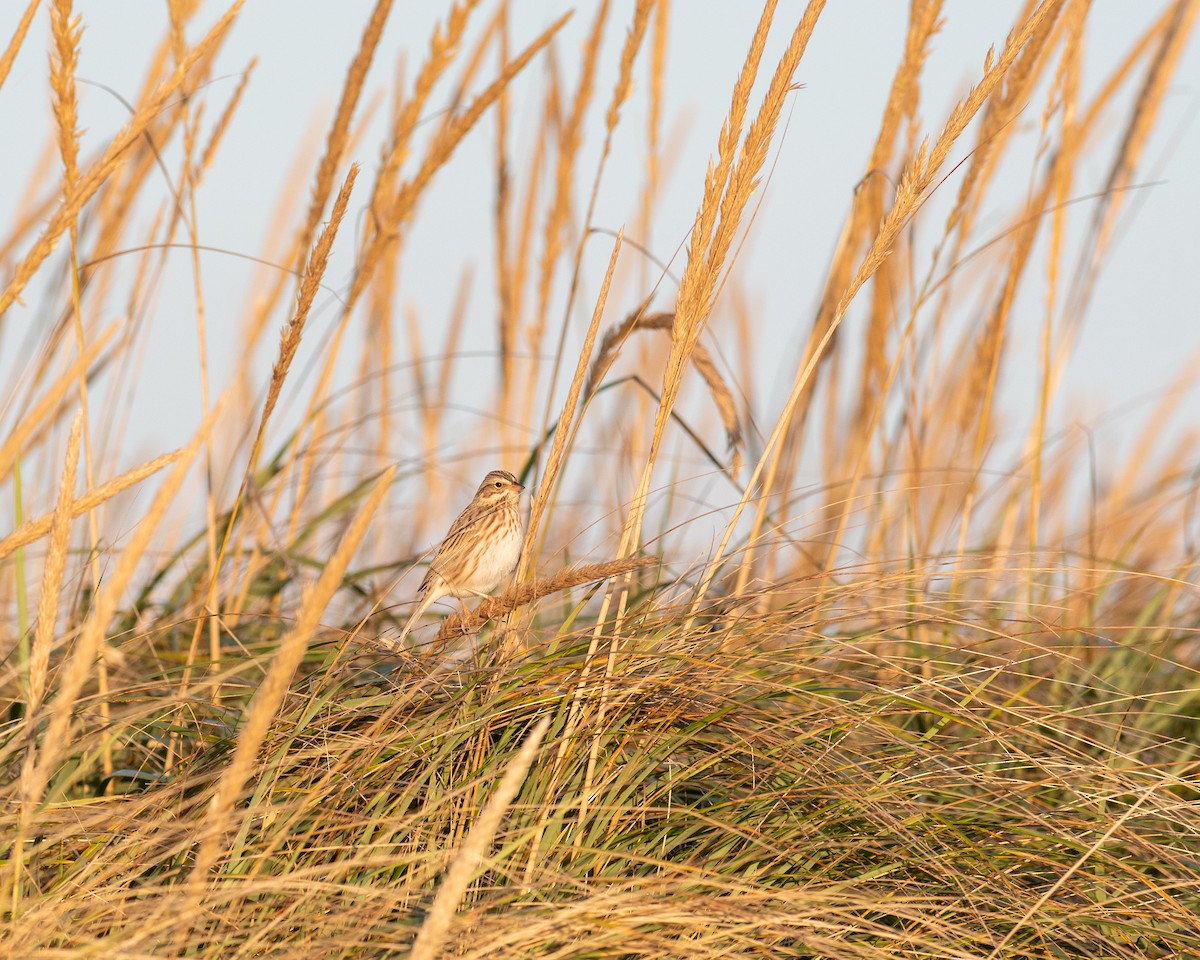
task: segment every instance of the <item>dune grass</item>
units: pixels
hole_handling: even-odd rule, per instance
[[[41,322],[34,355],[3,397],[0,478],[14,525],[0,541],[0,765],[0,955],[10,957],[925,958],[1200,957],[1200,693],[1193,473],[1187,447],[1155,450],[1147,436],[1123,464],[1053,432],[1047,412],[1200,3],[1165,1],[1089,100],[1080,81],[1090,5],[1072,0],[1030,2],[948,115],[932,119],[921,72],[944,15],[938,0],[913,0],[905,50],[830,265],[788,393],[772,408],[724,358],[754,355],[755,324],[736,317],[733,273],[823,2],[786,25],[766,3],[715,145],[679,270],[631,292],[615,269],[651,230],[664,166],[663,78],[670,21],[690,11],[662,0],[586,10],[585,44],[569,82],[553,60],[565,18],[518,37],[505,4],[456,3],[395,90],[383,141],[362,144],[372,66],[393,4],[375,3],[322,143],[285,183],[264,267],[223,378],[200,351],[201,427],[142,463],[116,455],[147,326],[167,321],[154,278],[168,257],[191,263],[198,341],[207,342],[199,187],[225,143],[255,65],[232,88],[207,82],[241,5],[217,6],[203,31],[180,0],[125,123],[96,155],[80,152],[76,73],[82,25],[68,0],[48,7],[55,164],[39,166],[24,211],[0,233],[0,326]],[[466,433],[453,415],[462,316],[437,336],[400,312],[395,280],[424,193],[470,137],[494,143],[494,421]],[[401,648],[390,642],[415,579],[406,579],[480,470],[517,469],[533,491],[524,566],[513,589]],[[633,96],[646,99],[644,189],[600,276],[587,266],[612,139]],[[1030,359],[1011,342],[1019,295],[1041,288],[1037,412],[1020,444],[1001,443],[1001,373]],[[998,196],[998,168],[1017,153],[1018,118],[1041,138],[1025,197]],[[1119,128],[1102,196],[1086,208],[1072,204],[1102,128]],[[515,78],[545,71],[535,135],[516,122]],[[0,95],[35,14],[32,2],[0,56]],[[336,286],[335,316],[321,335],[309,329],[314,301]],[[323,335],[302,392],[293,391],[299,348]],[[354,250],[349,283],[326,276],[334,248]],[[699,555],[688,534],[713,511],[722,523]],[[585,167],[583,136],[604,139],[598,166]],[[789,37],[776,63],[763,54],[772,32]],[[606,58],[617,65],[612,90],[599,84]]]

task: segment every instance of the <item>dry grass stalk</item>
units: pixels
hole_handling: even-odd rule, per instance
[[[352,163],[337,197],[329,220],[309,255],[297,295],[296,307],[287,325],[281,330],[279,348],[268,389],[243,477],[241,490],[233,508],[235,512],[249,480],[256,468],[267,426],[278,399],[303,335],[308,316],[326,270],[330,253],[340,225],[345,215],[359,168],[357,164]]]
[[[535,757],[552,719],[552,714],[548,713],[540,719],[527,736],[518,752],[509,763],[493,795],[468,832],[441,884],[409,954],[410,960],[435,960],[441,950],[460,901],[479,867],[483,862],[508,807],[515,797]]]
[[[108,500],[144,480],[180,458],[184,451],[176,450],[155,458],[102,484],[70,503],[71,517],[75,518],[94,509]],[[57,510],[53,513],[26,522],[0,541],[0,559],[10,555],[14,550],[40,539],[52,531]]]
[[[1083,58],[1083,43],[1088,3],[1072,0],[1064,16],[1064,49],[1053,84],[1059,91],[1056,110],[1048,103],[1042,119],[1043,136],[1047,135],[1055,113],[1059,116],[1060,145],[1052,179],[1054,200],[1051,216],[1049,244],[1046,257],[1047,271],[1044,317],[1042,326],[1039,400],[1027,451],[1032,461],[1032,479],[1029,492],[1028,546],[1032,553],[1037,549],[1041,515],[1044,452],[1050,402],[1055,388],[1054,349],[1054,327],[1061,263],[1066,238],[1067,204],[1075,182],[1074,176],[1081,140],[1077,117]]]
[[[334,240],[345,213],[358,171],[357,165],[352,165],[335,202],[330,220],[313,249],[298,291],[296,308],[289,323],[281,330],[279,352],[273,368],[267,394],[237,495],[234,500],[219,549],[213,549],[209,561],[210,569],[203,604],[206,614],[215,610],[220,571],[236,528],[236,521],[251,478],[256,468],[267,426],[300,343],[309,312],[325,271]],[[207,623],[211,632],[210,659],[215,665],[220,655],[216,618],[201,615],[196,619],[188,661],[180,683],[181,699],[191,680],[190,669],[197,649],[200,632]],[[213,515],[210,508],[209,529],[215,530]]]
[[[471,633],[487,623],[546,596],[583,584],[607,579],[659,563],[659,557],[637,557],[596,563],[592,563],[564,569],[550,577],[522,582],[496,596],[487,598],[468,615],[454,614],[445,618],[434,640],[440,642]]]
[[[77,164],[79,132],[77,128],[77,95],[75,77],[82,26],[79,15],[72,16],[71,0],[54,0],[50,9],[51,35],[55,53],[51,58],[50,83],[54,96],[52,110],[55,119],[60,153],[64,168],[64,195],[70,194],[78,174]]]
[[[144,134],[170,100],[188,83],[191,70],[200,62],[213,54],[226,35],[244,0],[236,0],[230,8],[178,65],[171,77],[140,102],[138,109],[97,160],[80,175],[73,190],[56,209],[36,242],[16,267],[10,280],[0,295],[0,315],[4,314],[15,301],[46,258],[50,255],[60,237],[75,221],[84,206],[113,174],[127,150]]]
[[[35,768],[30,777],[27,803],[39,804],[56,767],[58,757],[70,742],[70,731],[75,702],[94,667],[95,657],[105,641],[105,632],[153,537],[159,524],[181,488],[188,470],[213,422],[211,414],[205,424],[185,449],[157,492],[148,511],[133,530],[121,554],[97,592],[70,657],[58,681],[54,704]]]
[[[648,249],[652,246],[653,211],[658,192],[660,173],[660,133],[662,125],[662,113],[670,5],[669,0],[658,0],[655,9],[653,41],[651,47],[651,59],[646,124],[646,179],[641,196],[638,226],[638,240]],[[640,285],[642,290],[650,287],[649,261],[644,259]]]
[[[253,56],[242,72],[237,86],[217,121],[201,154],[201,158],[194,172],[197,183],[212,164],[230,123],[240,104],[251,78],[258,64],[258,58]]]
[[[335,238],[347,208],[359,168],[357,164],[351,164],[336,200],[328,222],[310,255],[298,292],[295,312],[286,327],[281,331],[279,353],[272,370],[272,374],[250,459],[250,470],[253,470],[265,428],[272,413],[302,337],[305,324],[324,275]]]
[[[622,537],[621,554],[630,549],[640,531],[652,475],[660,444],[681,385],[684,366],[693,352],[712,307],[712,297],[744,212],[756,188],[767,150],[801,58],[824,5],[822,0],[811,0],[794,31],[773,76],[763,103],[746,133],[739,153],[737,146],[745,119],[749,95],[756,76],[776,4],[768,1],[734,90],[730,113],[721,131],[717,161],[706,178],[705,194],[689,240],[688,262],[680,283],[670,354],[664,369],[662,390],[649,451]]]
[[[562,252],[565,232],[571,210],[575,176],[574,169],[582,138],[582,123],[593,96],[598,56],[610,6],[609,0],[600,0],[588,35],[583,47],[578,84],[569,114],[558,128],[558,146],[554,180],[555,191],[544,229],[539,273],[536,311],[531,331],[528,336],[528,348],[534,355],[540,351],[547,323],[552,285],[557,263]],[[522,422],[529,422],[534,392],[531,388],[527,393]]]
[[[840,325],[853,298],[891,252],[900,232],[922,204],[953,144],[1005,78],[1032,38],[1042,36],[1052,24],[1058,5],[1046,1],[1012,32],[999,60],[994,62],[989,55],[983,79],[955,108],[932,147],[922,144],[908,165],[898,187],[895,202],[880,224],[869,249],[850,281],[838,298],[832,321],[819,336],[815,332],[816,346],[806,352],[806,359],[798,369],[791,394],[767,443],[761,460],[723,540],[726,545],[745,503],[757,485],[764,466],[773,473],[778,443],[790,428],[801,400],[807,393],[816,367]],[[716,570],[723,547],[711,563],[697,596],[698,603]],[[832,554],[825,562],[832,563]]]
[[[28,689],[25,711],[26,747],[20,774],[20,802],[12,851],[12,877],[13,903],[19,900],[25,872],[25,843],[40,797],[34,777],[37,754],[37,726],[42,717],[42,705],[45,694],[61,589],[67,561],[74,490],[81,443],[82,414],[78,412],[72,423],[57,504],[52,519],[52,536],[45,562],[38,608],[38,619],[28,663],[22,665],[27,671]]]
[[[1095,270],[1111,238],[1117,216],[1123,205],[1125,193],[1159,115],[1165,94],[1192,33],[1200,6],[1195,0],[1176,0],[1169,8],[1159,36],[1159,42],[1134,104],[1129,111],[1129,121],[1105,184],[1103,198],[1095,210],[1088,246],[1083,255],[1086,268],[1081,270],[1076,292],[1081,314],[1087,305],[1087,292],[1095,288]]]
[[[620,60],[618,80],[614,88],[613,95],[606,113],[606,140],[603,152],[606,157],[611,147],[611,137],[619,121],[620,109],[629,96],[632,88],[632,70],[649,23],[650,15],[658,0],[638,0],[634,13],[633,21],[627,33]]]
[[[459,144],[508,85],[549,42],[570,17],[569,13],[560,17],[522,51],[513,61],[506,63],[494,81],[467,104],[466,108],[452,116],[431,145],[422,166],[413,177],[400,186],[384,221],[388,230],[393,232],[408,218],[418,198],[439,168],[445,164]],[[369,260],[364,260],[363,271],[367,270]]]
[[[50,518],[50,541],[45,561],[36,628],[29,667],[29,699],[26,716],[26,721],[32,731],[45,693],[61,588],[67,563],[71,519],[83,512],[75,498],[75,486],[81,439],[82,414],[77,414],[72,423],[57,504]],[[27,758],[32,761],[32,749]]]
[[[731,452],[730,473],[735,476],[742,468],[742,432],[732,391],[721,376],[707,349],[697,342],[690,359],[708,387],[726,431],[727,443]],[[591,367],[584,393],[584,397],[590,397],[611,368],[626,340],[636,329],[673,331],[674,314],[670,312],[644,314],[644,304],[639,309],[630,313],[621,324],[609,330],[602,339],[600,349]]]
[[[583,225],[576,246],[569,287],[563,311],[564,320],[560,327],[558,341],[548,383],[546,404],[542,427],[543,436],[549,427],[553,400],[555,394],[569,327],[568,320],[572,313],[579,285],[585,247],[588,242],[601,182],[611,150],[613,136],[620,117],[620,111],[632,88],[632,71],[648,25],[654,0],[638,0],[622,51],[618,76],[606,114],[604,141],[583,220]],[[575,121],[584,107],[577,98],[571,122]],[[592,343],[589,339],[583,359],[590,354]],[[546,289],[548,278],[544,273],[542,280],[542,290]],[[597,32],[594,36],[598,54],[600,36]],[[597,13],[596,30],[600,29],[601,14]],[[553,261],[542,262],[553,270]],[[540,333],[536,342],[540,348]],[[577,142],[572,149],[578,151]]]
[[[217,785],[200,832],[200,842],[186,888],[185,902],[181,906],[176,944],[178,949],[184,943],[200,908],[200,900],[219,855],[223,838],[237,828],[232,822],[234,807],[257,760],[258,752],[283,701],[292,678],[320,622],[320,618],[343,579],[351,559],[358,548],[389,488],[395,472],[394,466],[377,480],[315,584],[305,591],[294,629],[281,640],[278,651],[250,704],[232,756]],[[244,816],[251,817],[254,811],[246,810]]]
[[[350,64],[333,121],[327,134],[325,150],[320,160],[304,225],[296,237],[293,257],[289,257],[289,262],[296,262],[309,247],[333,188],[336,171],[344,154],[355,109],[361,97],[362,89],[392,7],[392,0],[377,0],[362,34],[359,48]]]
[[[35,436],[46,429],[48,424],[61,414],[64,397],[84,371],[88,370],[117,332],[118,325],[114,324],[105,330],[87,346],[86,352],[76,358],[66,370],[52,382],[47,390],[28,411],[23,413],[19,421],[0,447],[0,480],[7,478],[15,458],[22,449],[28,449],[30,443]]]
[[[935,35],[940,27],[941,1],[934,0],[913,7],[902,63],[898,69],[866,175],[855,195],[844,247],[840,250],[826,286],[814,328],[823,328],[832,317],[834,302],[830,294],[843,288],[866,236],[883,217],[885,189],[890,189],[885,172],[889,168],[904,121],[912,139],[915,135],[920,95],[919,81]],[[842,460],[850,462],[864,458],[868,439],[875,435],[868,425],[879,413],[888,393],[885,382],[893,365],[888,353],[889,340],[896,321],[893,292],[905,282],[906,273],[898,250],[896,255],[884,262],[873,280],[858,403]],[[803,409],[794,421],[798,426],[804,422]],[[810,336],[809,345],[817,339]]]
[[[609,262],[577,362],[576,369],[560,414],[543,475],[532,499],[520,571],[528,570],[536,559],[535,546],[542,516],[555,493],[558,478],[571,440],[577,427],[576,410],[587,372],[587,363],[593,348],[622,243],[622,235],[618,234],[611,253]]]
[[[431,40],[429,53],[416,78],[412,94],[397,113],[392,129],[391,140],[381,160],[369,204],[371,212],[371,232],[362,240],[356,273],[347,298],[346,315],[362,295],[389,248],[396,243],[399,223],[391,217],[395,194],[403,166],[409,155],[412,136],[434,88],[452,63],[478,0],[453,4],[447,16],[445,26],[438,25]]]
[[[526,172],[525,196],[520,206],[520,216],[516,228],[515,251],[506,258],[508,265],[499,281],[504,286],[502,323],[508,328],[503,335],[510,357],[510,380],[507,386],[501,383],[500,414],[502,421],[502,445],[506,450],[511,446],[510,424],[519,422],[520,414],[513,409],[515,401],[513,383],[526,383],[523,409],[530,410],[532,403],[532,384],[537,377],[536,362],[531,356],[519,368],[513,355],[518,348],[526,282],[529,276],[536,234],[536,224],[542,172],[546,163],[547,147],[551,122],[547,116],[537,132]],[[546,112],[550,111],[551,92],[547,97]],[[508,230],[497,226],[497,237]]]
[[[15,29],[4,52],[0,57],[0,87],[2,87],[21,47],[27,34],[39,4],[40,0],[30,0],[30,1]]]
[[[382,164],[370,202],[372,225],[360,248],[357,267],[345,300],[341,321],[336,328],[315,388],[301,422],[309,424],[316,408],[327,397],[337,360],[351,313],[383,262],[387,261],[399,239],[399,228],[409,215],[424,188],[507,85],[552,38],[571,15],[565,15],[551,25],[512,61],[504,65],[497,79],[443,126],[430,147],[420,169],[411,179],[396,188],[400,165],[407,154],[408,142],[419,113],[413,102],[424,102],[437,79],[448,65],[466,23],[466,18],[475,3],[454,6],[447,30],[435,34],[429,61],[418,77],[416,94],[398,118],[392,144]]]
[[[513,184],[509,156],[510,92],[507,88],[501,92],[496,104],[496,133],[494,158],[496,182],[493,216],[497,305],[497,345],[499,364],[498,404],[500,425],[500,447],[507,450],[511,442],[512,425],[509,419],[515,366],[514,353],[518,337],[519,315],[516,310],[516,293],[511,261],[510,239]],[[510,53],[509,7],[503,3],[496,12],[495,33],[500,62],[508,62]]]

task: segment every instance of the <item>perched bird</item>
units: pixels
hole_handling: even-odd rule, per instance
[[[493,470],[486,475],[471,501],[455,520],[435,552],[418,590],[419,602],[404,627],[397,642],[402,642],[427,608],[442,597],[453,596],[461,601],[470,596],[485,597],[514,573],[522,552],[526,521],[520,506],[520,497],[524,487],[513,474],[500,470]]]

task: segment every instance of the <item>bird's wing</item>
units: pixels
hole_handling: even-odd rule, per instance
[[[432,577],[437,574],[439,560],[453,555],[460,549],[469,532],[503,505],[491,505],[481,508],[472,502],[459,514],[452,524],[447,534],[436,550],[419,588],[422,593],[428,589]]]

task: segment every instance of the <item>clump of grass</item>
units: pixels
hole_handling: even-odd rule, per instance
[[[1089,5],[1053,0],[1027,6],[933,137],[921,135],[923,66],[944,14],[940,2],[916,2],[896,75],[786,400],[775,410],[749,406],[753,391],[711,360],[730,352],[724,299],[784,108],[824,5],[809,3],[768,79],[762,69],[776,5],[765,4],[703,184],[674,307],[648,314],[649,288],[618,309],[622,233],[601,277],[587,277],[583,253],[625,104],[645,86],[649,135],[639,222],[649,234],[658,189],[668,4],[640,1],[632,12],[609,96],[599,89],[615,9],[600,2],[587,25],[573,90],[553,67],[566,18],[517,38],[507,4],[454,3],[389,118],[369,187],[351,282],[298,404],[297,372],[315,302],[359,172],[344,159],[369,129],[360,112],[393,5],[378,0],[365,24],[307,190],[291,186],[264,260],[280,267],[246,311],[240,346],[194,433],[138,467],[88,453],[88,414],[118,424],[141,358],[135,326],[160,322],[152,267],[183,235],[203,334],[196,185],[229,143],[253,66],[209,123],[214,58],[241,9],[235,3],[191,46],[188,5],[177,4],[126,125],[92,157],[79,150],[74,71],[81,26],[67,2],[53,4],[55,148],[65,171],[0,238],[0,324],[35,290],[56,290],[36,359],[3,400],[0,479],[34,515],[0,540],[0,603],[38,598],[29,636],[7,632],[0,673],[4,956],[419,957],[1173,957],[1200,954],[1200,844],[1194,824],[1199,706],[1194,549],[1179,539],[1195,497],[1184,451],[1153,461],[1147,449],[1076,510],[1091,468],[1086,444],[1052,440],[1046,421],[1068,337],[1103,266],[1123,190],[1132,180],[1199,5],[1166,3],[1089,102],[1079,82]],[[465,429],[451,416],[458,320],[444,353],[393,364],[395,276],[424,196],[461,143],[495,121],[496,406],[503,428]],[[362,642],[385,633],[448,476],[496,459],[496,436],[536,487],[523,578],[400,657]],[[1015,355],[1008,327],[1040,255],[1046,287],[1037,410],[1017,461],[997,455],[999,376]],[[1077,271],[1065,269],[1068,205],[1097,129],[1124,123]],[[1045,157],[1018,206],[997,195],[996,167],[1015,158],[1017,116],[1038,116]],[[182,143],[182,189],[164,214],[140,218],[165,143]],[[520,77],[549,65],[538,129],[527,138],[514,124]],[[694,448],[732,494],[691,503]],[[677,549],[711,507],[728,522],[705,552]],[[30,3],[0,58],[0,91],[35,16]],[[992,297],[975,325],[964,262],[985,273]],[[569,323],[586,286],[597,290],[577,356]],[[272,369],[259,370],[253,353],[273,321],[283,332]],[[589,186],[581,140],[603,123],[605,144]],[[103,298],[120,287],[133,322],[106,328]],[[482,631],[470,663],[444,650],[463,631]],[[999,236],[978,227],[983,208],[1010,211]],[[571,502],[580,477],[613,511]],[[664,355],[630,349],[649,330],[669,341]],[[450,87],[455,105],[431,126],[419,123]],[[65,280],[50,255],[65,233],[72,241]],[[403,391],[419,395],[412,423],[392,403]],[[916,223],[937,237],[931,255],[911,242]],[[820,463],[821,483],[801,489],[800,464]],[[727,466],[707,450],[723,431],[733,451]],[[398,466],[387,437],[415,438]],[[939,185],[955,194],[942,211],[929,201]],[[639,383],[633,404],[614,387]]]

